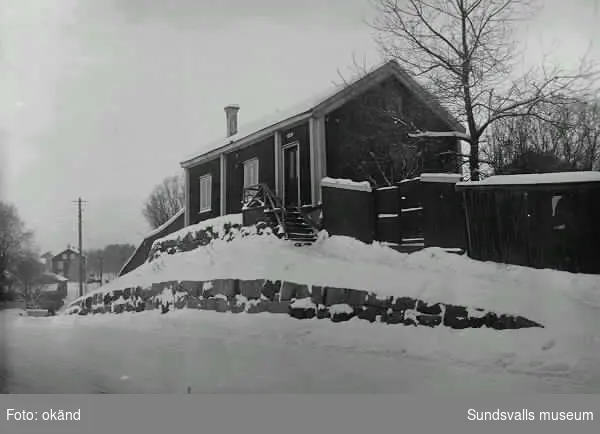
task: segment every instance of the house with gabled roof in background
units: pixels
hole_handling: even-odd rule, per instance
[[[238,129],[238,114],[240,107],[233,105],[225,107],[227,131],[226,137],[206,147],[207,151],[191,156],[180,163],[185,173],[186,199],[184,221],[186,226],[219,216],[241,212],[247,189],[260,184],[269,189],[285,208],[311,211],[321,205],[321,180],[326,177],[350,179],[354,181],[370,180],[349,159],[345,142],[349,130],[369,129],[363,122],[357,101],[367,94],[384,109],[391,103],[419,131],[465,131],[463,126],[445,109],[439,101],[394,61],[390,61],[349,83],[337,87],[328,93],[297,105],[254,124]],[[460,173],[460,145],[457,137],[443,137],[419,144],[427,151],[421,172],[445,172]]]
[[[80,273],[80,261],[83,261],[83,279],[85,282],[86,270],[86,259],[85,255],[81,255],[78,251],[69,245],[66,249],[52,257],[51,262],[51,272],[57,275],[65,277],[70,281],[78,281]]]

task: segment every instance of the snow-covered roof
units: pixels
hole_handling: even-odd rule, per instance
[[[455,183],[461,180],[462,176],[460,174],[452,173],[424,173],[420,175],[420,182],[428,182],[449,183]]]
[[[44,272],[38,279],[39,283],[50,284],[54,284],[68,281],[68,279],[63,276],[61,276],[57,274],[49,272]]]
[[[575,172],[562,172],[539,174],[502,175],[492,176],[480,181],[456,183],[460,186],[475,186],[480,185],[484,186],[503,185],[524,185],[547,184],[581,183],[584,182],[600,182],[600,172],[596,171],[577,171]]]
[[[159,233],[170,225],[182,215],[185,211],[185,207],[182,208],[168,220],[164,223],[158,227],[147,233],[137,247],[124,264],[120,270],[119,274],[128,266],[131,261],[137,254],[143,245],[144,241],[154,236]]]
[[[459,132],[465,132],[464,127],[442,105],[437,98],[416,81],[412,76],[402,69],[396,61],[389,61],[379,65],[366,74],[359,76],[347,83],[335,85],[325,91],[315,95],[284,110],[278,111],[255,122],[241,127],[235,135],[221,138],[205,146],[206,152],[190,155],[181,163],[181,167],[189,167],[201,161],[215,157],[221,153],[234,149],[250,141],[258,140],[266,135],[271,133],[274,128],[283,127],[287,122],[306,119],[315,113],[327,113],[339,107],[340,101],[363,91],[387,78],[394,76],[410,91],[418,97],[446,122],[453,129]]]
[[[164,223],[147,234],[144,238],[145,239],[149,238],[159,233],[166,228],[171,224],[184,213],[185,209],[185,208],[180,209],[180,210]]]
[[[65,282],[69,280],[69,279],[63,276],[54,273],[46,272],[48,273],[43,273],[46,275],[61,282]]]
[[[55,258],[69,252],[74,254],[79,255],[79,251],[78,250],[71,247],[68,247],[68,248],[53,256],[53,258]],[[85,255],[81,255],[81,256],[85,258]]]

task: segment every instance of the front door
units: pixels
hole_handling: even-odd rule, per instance
[[[299,206],[300,202],[300,190],[299,167],[299,155],[298,144],[293,144],[295,145],[288,146],[283,149],[284,171],[284,202],[285,206]]]

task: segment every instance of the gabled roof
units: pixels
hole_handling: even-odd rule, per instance
[[[154,229],[150,232],[146,234],[147,235],[143,238],[145,239],[149,238],[159,233],[169,226],[183,214],[185,210],[185,206],[178,211],[170,218],[168,220],[158,227]]]
[[[335,86],[324,93],[308,99],[285,110],[276,112],[271,115],[251,124],[241,127],[235,135],[217,140],[206,147],[207,151],[200,154],[192,155],[181,162],[181,166],[186,168],[207,160],[214,158],[222,153],[231,151],[251,142],[257,141],[279,129],[292,125],[297,122],[324,115],[338,108],[355,96],[390,77],[395,77],[414,95],[418,98],[444,121],[455,131],[465,132],[465,128],[459,121],[448,112],[436,98],[421,85],[395,61],[389,61],[377,67],[365,74],[346,84]]]
[[[77,250],[70,247],[69,247],[64,250],[53,256],[53,259],[66,253],[70,252],[76,254],[74,255],[79,255],[79,253]],[[85,258],[85,255],[81,255],[81,256]]]

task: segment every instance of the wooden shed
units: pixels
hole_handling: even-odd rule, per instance
[[[600,244],[600,172],[587,171],[538,174],[495,176],[476,182],[457,183],[456,190],[462,195],[467,229],[468,255],[474,259],[499,262],[541,268],[550,268],[573,272],[600,274],[600,256],[597,251]]]
[[[153,243],[157,240],[181,229],[184,227],[184,208],[182,208],[165,223],[147,234],[131,256],[127,261],[119,272],[119,276],[122,276],[132,271],[145,263],[151,250]]]

